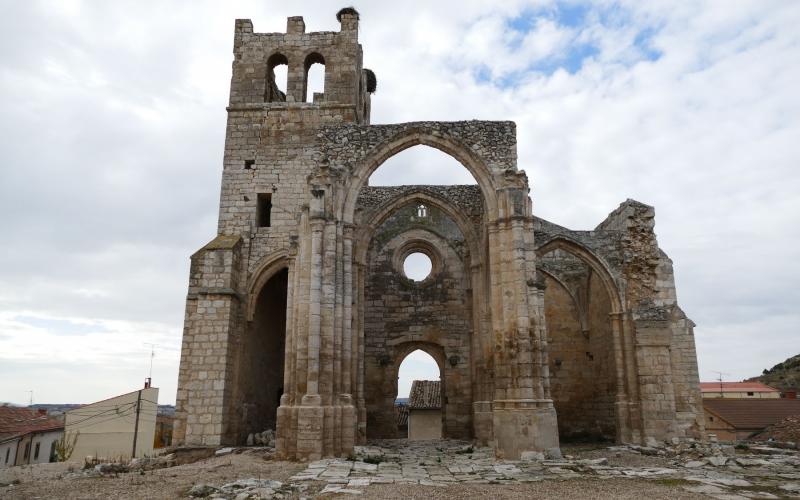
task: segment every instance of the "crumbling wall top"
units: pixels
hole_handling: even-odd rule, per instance
[[[488,121],[471,120],[454,122],[430,121],[380,125],[363,125],[351,124],[322,126],[318,134],[323,152],[331,162],[350,165],[363,159],[381,147],[385,147],[388,157],[411,145],[423,144],[440,147],[429,142],[438,140],[451,143],[461,151],[468,151],[482,159],[484,163],[494,171],[498,173],[507,169],[516,170],[517,153],[516,148],[516,124],[512,121]],[[444,151],[452,155],[455,151]]]

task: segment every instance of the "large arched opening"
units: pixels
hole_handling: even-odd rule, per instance
[[[366,407],[366,438],[405,437],[398,428],[395,401],[398,393],[397,378],[400,364],[411,351],[408,346],[420,346],[437,361],[441,374],[440,387],[450,391],[442,397],[440,410],[426,409],[428,423],[433,413],[440,415],[436,436],[470,439],[472,432],[472,409],[475,362],[473,356],[479,336],[474,333],[476,321],[481,315],[473,293],[475,283],[483,281],[482,238],[485,203],[482,191],[468,170],[457,160],[441,151],[422,146],[405,150],[381,166],[362,188],[358,199],[353,254],[361,298],[354,325],[364,348],[363,390]],[[439,169],[440,174],[419,176],[415,173]],[[421,274],[415,275],[414,258],[419,258]],[[423,162],[421,170],[412,167]]]
[[[244,441],[249,434],[276,428],[277,412],[284,389],[284,370],[286,343],[286,324],[288,277],[288,267],[278,267],[270,270],[269,276],[262,276],[259,282],[261,285],[251,303],[250,315],[246,332],[241,341],[237,383],[241,400],[242,424],[239,436],[240,441]]]
[[[369,176],[368,185],[373,186],[429,185],[475,185],[476,181],[473,175],[455,158],[442,150],[424,145],[416,145],[402,151],[388,158]]]
[[[587,249],[565,240],[549,242],[539,250],[537,267],[545,280],[545,314],[548,336],[548,360],[551,396],[557,412],[560,439],[564,442],[585,441],[617,441],[621,431],[619,417],[619,397],[624,388],[622,377],[620,331],[613,321],[620,310],[621,303],[613,280],[604,267]]]
[[[402,180],[396,180],[390,173],[393,168],[387,168],[387,174],[382,174],[376,179],[371,179],[372,174],[393,157],[392,163],[401,161],[399,154],[417,146],[425,146],[438,150],[450,157],[463,168],[457,176],[468,181],[463,172],[464,168],[479,188],[482,195],[486,213],[491,217],[496,216],[497,212],[496,192],[491,169],[470,147],[451,137],[434,133],[426,133],[411,129],[400,133],[378,146],[356,165],[341,208],[342,221],[352,222],[363,187],[376,185],[374,181],[387,182],[386,176],[391,185],[425,185],[425,181],[415,182],[413,177],[405,175]],[[417,153],[424,155],[431,155],[431,153]],[[449,172],[460,171],[456,169]]]

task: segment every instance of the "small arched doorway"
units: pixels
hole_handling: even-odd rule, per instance
[[[398,437],[414,440],[439,439],[443,437],[444,408],[443,401],[443,387],[440,367],[431,355],[420,349],[417,349],[408,354],[401,362],[398,371],[397,396],[395,400],[395,407],[398,417]]]

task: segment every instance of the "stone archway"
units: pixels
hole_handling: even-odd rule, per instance
[[[560,430],[569,438],[572,420],[582,421],[574,434],[598,438],[611,437],[618,442],[630,442],[637,423],[631,417],[631,402],[636,400],[631,394],[631,374],[636,372],[631,351],[632,341],[626,333],[624,307],[619,288],[603,260],[579,242],[562,236],[556,236],[537,247],[537,258],[541,273],[554,284],[545,291],[545,308],[548,325],[549,363],[550,381],[559,416]],[[601,383],[606,379],[611,386],[591,389],[594,393],[588,396],[572,395],[573,399],[591,400],[601,392],[613,392],[613,402],[596,403],[595,407],[581,408],[560,405],[559,400],[571,396],[555,393],[559,388],[559,373],[568,369],[564,358],[570,356],[573,364],[579,361],[576,356],[558,351],[560,336],[570,331],[574,332],[573,338],[564,344],[575,350],[581,350],[587,359],[580,359],[583,373],[594,365],[604,366],[609,363],[613,365],[613,372],[606,378],[594,372],[589,376],[593,383]],[[547,256],[560,252],[585,266],[585,271],[577,270],[577,275],[585,274],[585,283],[578,284],[548,267]],[[557,303],[572,310],[571,314],[556,313]],[[580,377],[574,374],[566,377],[573,385],[580,384]],[[609,412],[613,405],[613,409],[605,421],[593,413]],[[595,363],[595,351],[608,352]],[[570,264],[572,275],[576,274],[576,264]],[[594,429],[585,422],[593,420]],[[605,336],[597,343],[597,334]],[[572,326],[565,325],[569,320],[573,322]],[[591,333],[598,328],[602,331]]]
[[[339,213],[344,222],[352,223],[358,194],[366,184],[371,174],[389,158],[408,148],[420,145],[428,146],[439,150],[451,156],[465,167],[475,179],[482,192],[490,218],[499,216],[496,190],[499,186],[495,180],[496,173],[481,156],[477,155],[472,147],[453,134],[444,133],[436,129],[429,124],[423,123],[416,126],[412,126],[399,130],[392,134],[382,138],[366,155],[354,164]]]
[[[413,352],[419,350],[431,356],[438,366],[440,379],[442,383],[442,396],[443,402],[446,394],[446,360],[444,348],[439,343],[424,340],[399,343],[391,347],[388,354],[378,360],[381,369],[376,372],[375,380],[370,380],[370,388],[368,392],[367,431],[368,438],[404,438],[397,434],[397,430],[394,409],[395,400],[398,393],[398,380],[400,367],[405,359]],[[443,436],[446,437],[446,404],[442,409],[443,419]]]
[[[457,258],[463,282],[480,283],[479,297],[465,299],[476,290],[464,284],[429,289],[426,293],[450,289],[465,295],[453,301],[441,297],[432,302],[446,308],[454,304],[476,304],[473,308],[432,315],[451,322],[431,329],[447,332],[469,331],[461,336],[455,348],[463,350],[454,359],[466,382],[458,414],[464,417],[448,426],[449,434],[474,435],[482,446],[493,442],[499,455],[512,459],[527,450],[545,450],[558,447],[555,412],[547,388],[545,323],[541,315],[542,294],[535,288],[535,250],[533,244],[533,220],[525,173],[517,170],[513,122],[422,122],[398,125],[321,127],[317,136],[320,149],[315,170],[308,178],[308,205],[298,216],[300,231],[297,248],[298,276],[295,285],[293,335],[297,338],[291,393],[279,410],[277,449],[286,456],[317,457],[348,452],[354,444],[366,440],[365,368],[372,348],[361,333],[371,318],[363,314],[365,303],[379,303],[380,298],[359,298],[368,275],[354,254],[354,239],[361,223],[354,218],[358,196],[368,177],[386,158],[416,144],[438,148],[462,163],[476,178],[485,209],[475,217],[481,264],[464,266],[463,254]],[[482,361],[472,360],[471,352],[481,353]]]
[[[284,391],[285,379],[287,339],[286,335],[289,270],[284,264],[276,265],[264,277],[252,300],[252,310],[239,346],[236,368],[235,390],[240,416],[237,435],[237,439],[241,444],[249,434],[261,432],[270,429],[275,430],[277,426],[277,414]]]

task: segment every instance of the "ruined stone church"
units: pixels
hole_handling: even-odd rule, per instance
[[[180,364],[175,442],[190,445],[242,445],[250,433],[276,428],[276,452],[284,458],[304,460],[347,455],[368,439],[398,437],[394,410],[399,365],[410,352],[420,349],[434,357],[441,372],[442,435],[493,447],[499,457],[516,458],[524,451],[554,451],[565,438],[593,439],[632,443],[702,436],[703,430],[693,325],[677,304],[671,259],[659,248],[654,231],[654,208],[632,200],[625,201],[592,230],[572,230],[533,216],[527,176],[517,163],[516,125],[509,121],[418,122],[376,125],[369,123],[376,76],[362,65],[358,12],[349,7],[338,12],[339,32],[306,32],[303,17],[288,18],[286,33],[256,33],[250,20],[236,20],[217,236],[192,256]],[[368,185],[370,176],[386,159],[418,144],[435,148],[458,160],[474,177],[476,185],[415,185],[384,187]],[[430,276],[418,282],[407,277],[402,264],[411,253],[422,253],[431,260]],[[306,99],[310,65],[324,64],[324,91]],[[285,93],[276,82],[275,67],[287,65]]]

